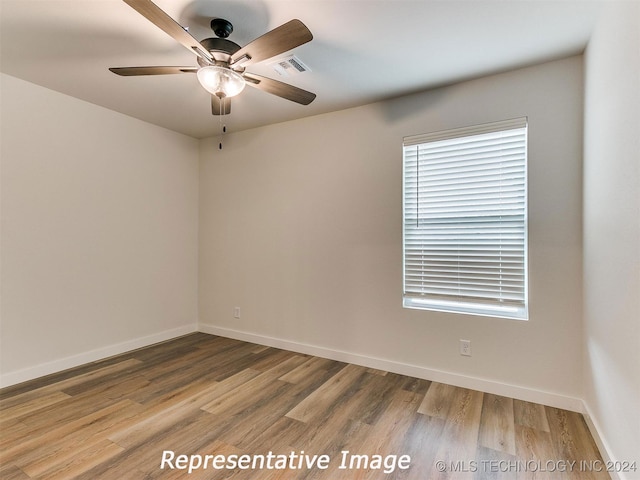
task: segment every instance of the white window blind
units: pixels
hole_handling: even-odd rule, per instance
[[[527,119],[511,120],[405,138],[403,143],[404,201],[403,207],[404,239],[404,307],[527,319]]]

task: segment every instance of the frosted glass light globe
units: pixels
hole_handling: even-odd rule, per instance
[[[228,97],[232,97],[240,93],[245,88],[245,80],[241,75],[231,69],[219,66],[208,66],[200,68],[197,72],[197,77],[202,86],[209,92],[221,98]]]

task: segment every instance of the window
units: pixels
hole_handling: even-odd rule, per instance
[[[527,319],[527,118],[511,120],[404,138],[403,147],[403,268],[404,286],[403,301],[404,307],[522,319]]]

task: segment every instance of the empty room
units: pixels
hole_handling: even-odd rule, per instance
[[[0,477],[4,479],[409,479],[640,479],[640,1],[568,0],[0,0]]]

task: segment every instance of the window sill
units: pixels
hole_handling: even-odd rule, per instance
[[[405,308],[434,311],[449,313],[461,314],[518,320],[528,320],[528,312],[526,307],[508,306],[498,306],[456,302],[440,300],[431,300],[415,298],[403,298],[403,308]]]

